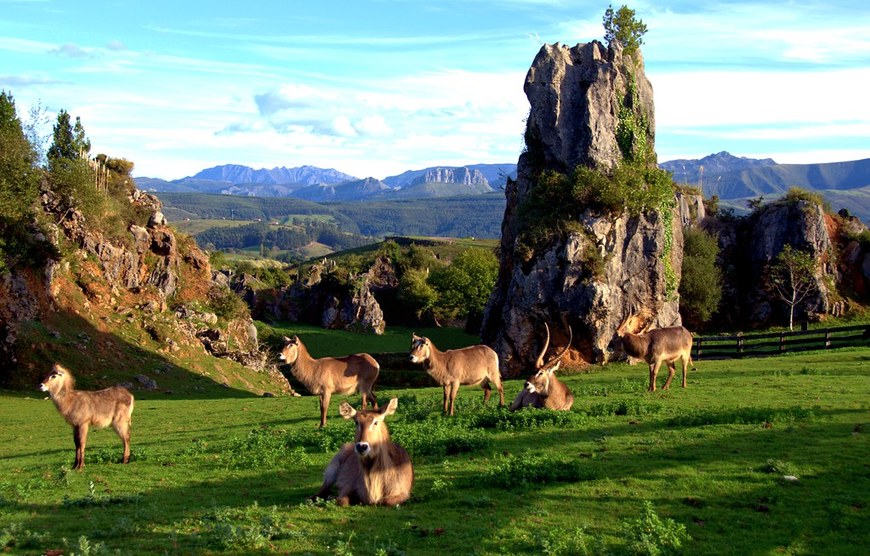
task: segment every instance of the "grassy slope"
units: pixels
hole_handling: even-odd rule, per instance
[[[688,554],[863,554],[870,540],[867,524],[870,499],[870,353],[865,348],[754,360],[699,363],[687,389],[646,394],[643,366],[612,365],[565,378],[578,397],[570,419],[558,426],[546,426],[547,411],[531,412],[505,430],[469,426],[469,418],[509,419],[493,408],[482,408],[479,389],[462,388],[455,420],[437,417],[440,389],[380,390],[381,397],[400,396],[400,407],[391,424],[394,438],[412,450],[417,477],[412,501],[400,508],[340,508],[303,501],[318,488],[322,471],[339,442],[351,438],[352,428],[336,416],[339,399],[334,400],[326,432],[315,431],[317,405],[314,398],[171,399],[161,394],[137,393],[131,465],[117,465],[121,445],[111,432],[93,432],[84,473],[69,472],[73,452],[69,431],[50,403],[35,396],[0,394],[4,455],[0,463],[0,539],[12,552],[38,554],[48,548],[81,551],[78,538],[124,553],[297,553],[340,554],[551,553],[620,551],[629,537],[622,524],[640,516],[643,501],[650,501],[659,517],[684,525],[692,538],[684,548]],[[546,482],[546,477],[573,469],[561,482]],[[520,381],[506,385],[509,398],[520,389]],[[797,475],[798,483],[783,481],[783,475]]]

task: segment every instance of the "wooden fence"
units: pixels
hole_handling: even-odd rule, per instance
[[[695,337],[693,344],[693,359],[697,361],[705,359],[721,359],[775,355],[784,353],[854,346],[870,346],[870,324],[852,326],[760,334],[709,336]]]

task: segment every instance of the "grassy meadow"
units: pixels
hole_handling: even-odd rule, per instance
[[[187,399],[136,391],[131,464],[120,465],[120,442],[111,430],[91,431],[84,472],[72,472],[73,436],[50,402],[37,393],[0,392],[0,552],[15,554],[384,554],[865,554],[870,536],[870,350],[859,348],[751,360],[699,362],[687,388],[647,394],[645,367],[614,364],[564,376],[576,397],[573,412],[530,410],[514,413],[483,405],[480,388],[462,388],[455,419],[439,415],[441,389],[379,389],[379,400],[399,397],[398,412],[388,421],[394,439],[411,452],[417,476],[411,501],[400,507],[336,507],[333,503],[305,501],[318,489],[324,468],[341,443],[352,439],[353,427],[337,415],[342,396],[333,398],[326,430],[317,430],[317,400],[311,396],[264,398],[248,396]],[[521,381],[507,381],[508,403],[520,389]],[[314,352],[327,350],[326,339],[312,339]]]

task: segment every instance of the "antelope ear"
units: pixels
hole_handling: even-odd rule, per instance
[[[343,402],[339,407],[339,412],[342,417],[346,419],[349,419],[355,416],[357,412],[348,402]]]
[[[392,398],[388,404],[384,409],[381,414],[384,417],[394,414],[397,408],[398,404],[398,398]]]
[[[282,338],[284,343],[288,343],[292,340],[288,337],[286,336],[282,336],[284,337]]]

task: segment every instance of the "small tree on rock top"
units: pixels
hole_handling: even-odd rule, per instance
[[[608,46],[615,40],[619,42],[625,51],[629,53],[636,51],[643,43],[643,36],[648,30],[646,24],[641,20],[635,18],[636,12],[624,5],[615,11],[611,4],[604,13],[603,20],[603,24],[605,31],[604,38]]]

